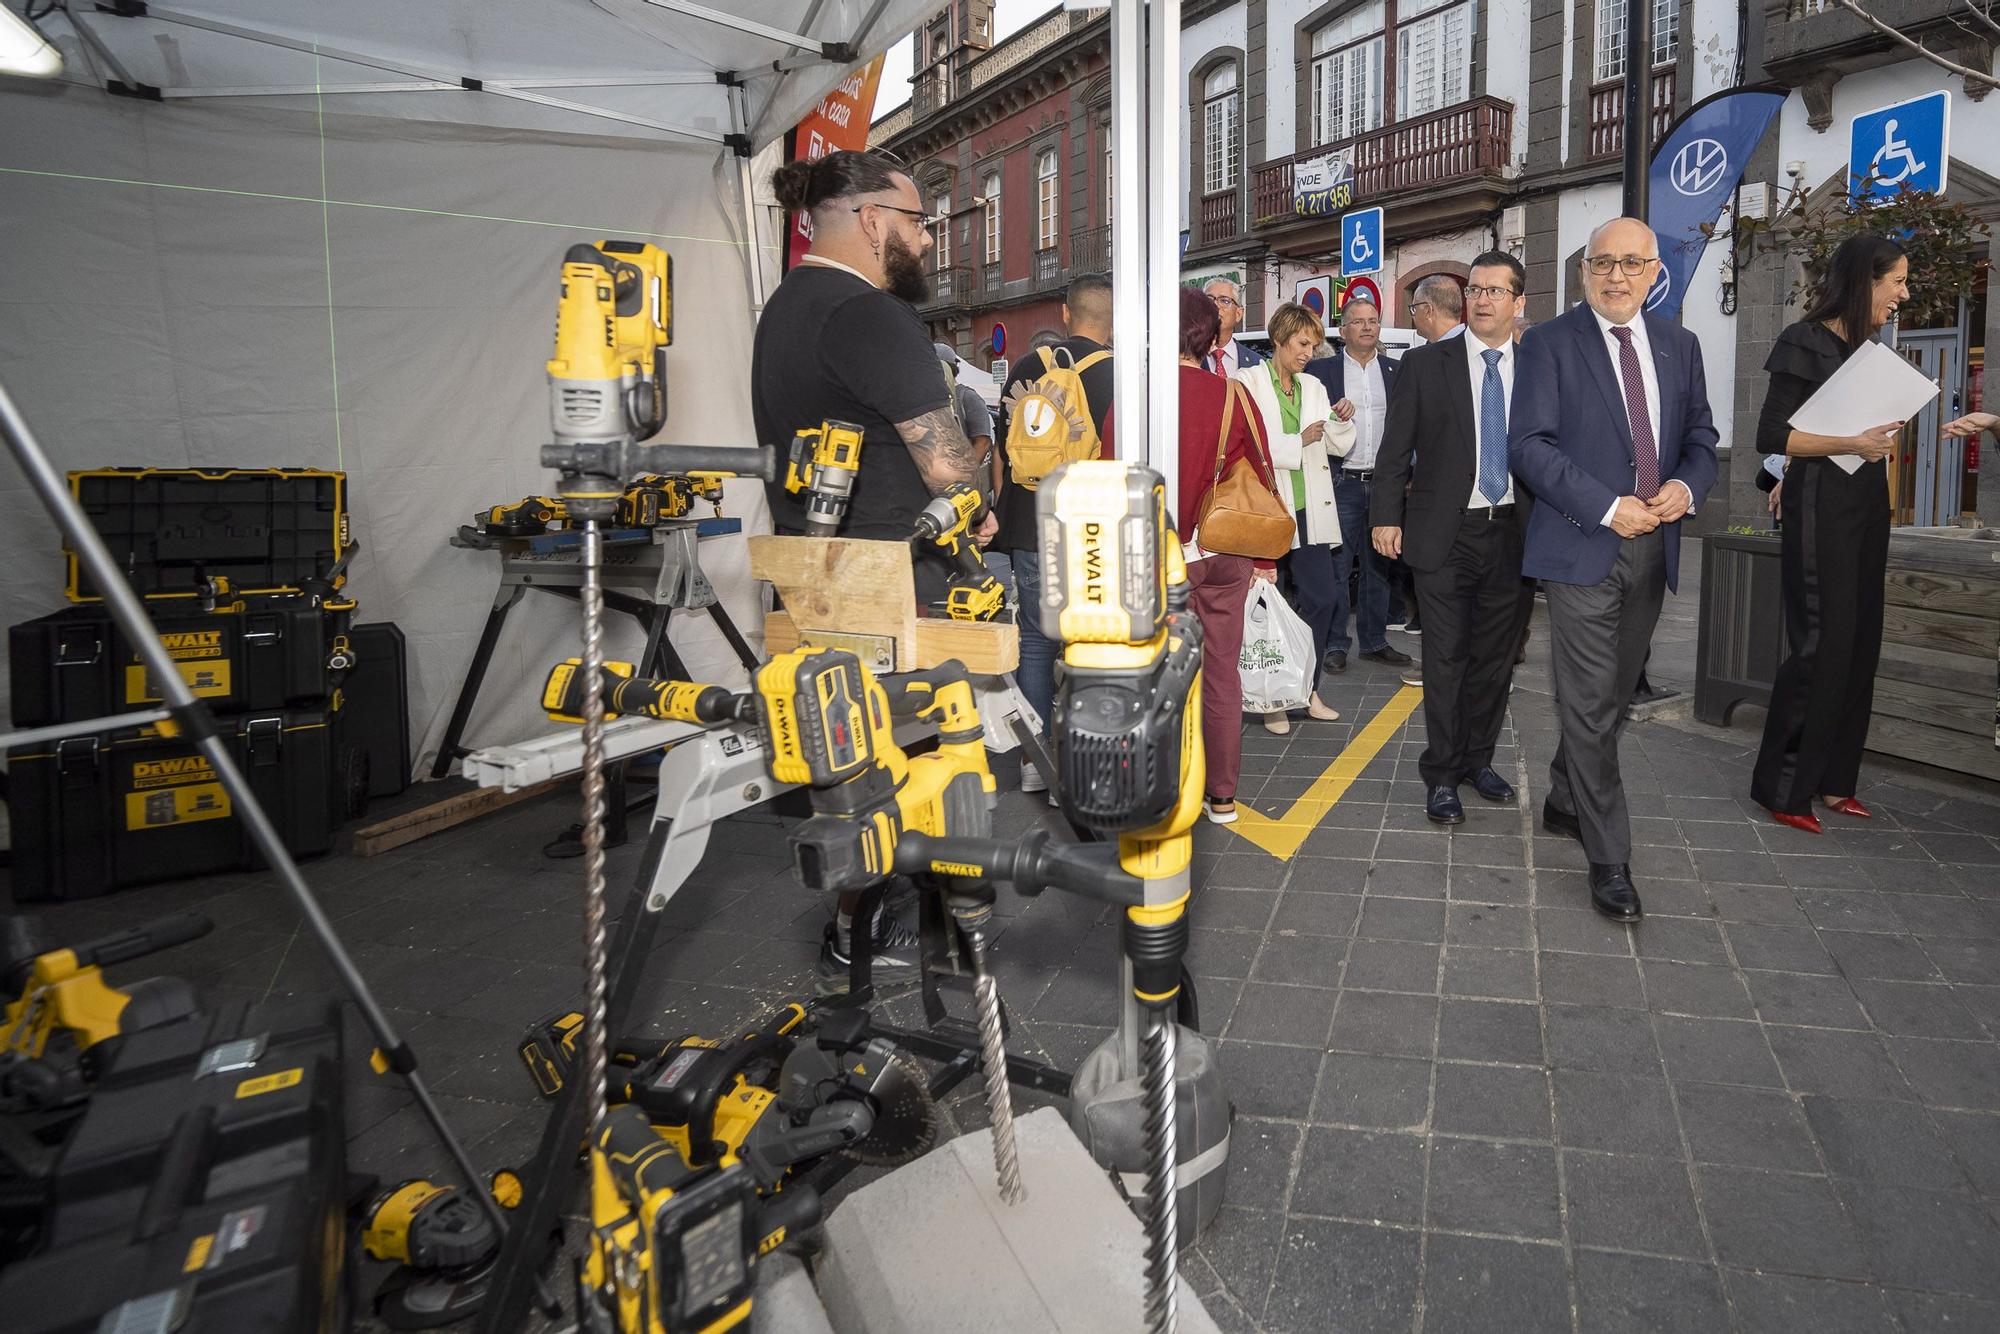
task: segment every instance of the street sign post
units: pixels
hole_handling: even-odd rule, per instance
[[[1346,213],[1341,219],[1342,249],[1342,274],[1351,277],[1379,272],[1382,268],[1383,210],[1380,206]]]
[[[1943,90],[1856,115],[1850,123],[1850,196],[1857,207],[1863,202],[1884,202],[1904,188],[1942,194],[1946,188],[1949,153],[1950,94]]]

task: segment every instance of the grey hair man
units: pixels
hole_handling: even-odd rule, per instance
[[[1413,327],[1428,342],[1435,342],[1462,332],[1464,300],[1460,284],[1448,274],[1434,274],[1420,281],[1414,289],[1408,307]]]
[[[1220,324],[1216,346],[1209,359],[1209,368],[1225,378],[1244,367],[1260,364],[1267,359],[1255,350],[1238,342],[1235,337],[1243,322],[1244,312],[1241,287],[1232,279],[1218,275],[1204,283],[1202,290],[1217,307]]]

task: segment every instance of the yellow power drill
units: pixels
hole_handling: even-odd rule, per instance
[[[829,537],[836,535],[847,514],[858,473],[863,437],[862,427],[846,422],[826,419],[819,428],[797,431],[791,446],[784,486],[789,495],[805,494],[806,532],[808,536]]]
[[[955,568],[948,585],[945,605],[949,619],[965,621],[990,621],[1005,605],[1004,585],[990,571],[971,536],[971,524],[985,504],[976,487],[966,483],[953,483],[945,492],[933,498],[918,517],[913,542],[918,548],[934,548],[948,554]]]

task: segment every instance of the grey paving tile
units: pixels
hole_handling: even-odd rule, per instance
[[[1423,942],[1358,939],[1350,947],[1343,985],[1349,988],[1434,994],[1436,992],[1441,945]]]
[[[1253,981],[1246,983],[1224,1035],[1233,1039],[1294,1044],[1322,1050],[1338,992],[1316,987],[1281,986]]]
[[[1283,1203],[1290,1189],[1304,1127],[1292,1122],[1238,1117],[1230,1128],[1225,1198],[1250,1203]]]
[[[1689,820],[1680,822],[1679,827],[1687,846],[1693,849],[1761,852],[1765,850],[1757,829],[1740,820]]]
[[[1632,956],[1631,928],[1611,920],[1589,908],[1586,899],[1580,909],[1536,908],[1534,916],[1538,944],[1544,951],[1564,951],[1606,955]]]
[[[1332,988],[1340,984],[1343,960],[1347,950],[1347,941],[1323,936],[1282,935],[1274,932],[1267,936],[1252,967],[1250,978],[1252,982],[1287,984],[1295,986]]]
[[[1835,975],[1750,971],[1743,972],[1759,1016],[1767,1023],[1866,1030],[1870,1025],[1846,979]]]
[[[1218,855],[1205,883],[1209,889],[1229,888],[1279,889],[1291,868],[1289,863],[1273,858],[1261,851],[1253,852],[1226,852]]]
[[[1369,896],[1364,901],[1357,931],[1361,937],[1437,942],[1444,941],[1445,904]]]
[[[1940,976],[1936,967],[1911,936],[1873,933],[1821,931],[1820,942],[1834,959],[1841,972],[1850,979],[1873,978],[1896,980],[1933,980]]]
[[[1730,1297],[1744,1329],[1754,1331],[1810,1331],[1814,1334],[1895,1334],[1899,1327],[1880,1289],[1868,1284],[1782,1275],[1729,1271],[1726,1276]]]
[[[1642,1256],[1579,1250],[1575,1258],[1579,1329],[1590,1334],[1679,1334],[1728,1328],[1729,1316],[1718,1272],[1710,1265]]]
[[[1964,1192],[1970,1183],[1934,1128],[1925,1110],[1916,1104],[1896,1101],[1847,1099],[1810,1095],[1800,1100],[1831,1174],[1857,1178],[1917,1189]]]
[[[1695,851],[1693,857],[1696,875],[1703,881],[1771,885],[1783,883],[1776,863],[1769,854],[1759,851],[1748,852],[1730,851]]]
[[[1367,1132],[1317,1126],[1308,1131],[1306,1148],[1289,1205],[1291,1214],[1323,1215],[1369,1222],[1416,1224],[1422,1219],[1426,1145],[1419,1135],[1384,1132]]]
[[[1798,1093],[1818,1093],[1861,1098],[1913,1099],[1916,1094],[1888,1058],[1880,1038],[1872,1034],[1766,1025],[1766,1034],[1783,1070],[1788,1087]]]
[[[1195,1246],[1234,1300],[1249,1312],[1262,1312],[1285,1229],[1284,1215],[1277,1211],[1254,1211],[1225,1204],[1201,1235]]]
[[[1302,853],[1292,862],[1293,872],[1285,884],[1286,892],[1337,894],[1351,897],[1360,895],[1368,878],[1369,862],[1365,859],[1325,858],[1308,856]]]
[[[1785,883],[1796,888],[1812,887],[1866,889],[1875,884],[1864,865],[1846,856],[1789,854],[1780,853],[1773,858]]]
[[[1954,993],[1958,999],[1980,1022],[1989,1037],[2000,1038],[2000,987],[1954,984]]]
[[[1366,878],[1366,892],[1371,896],[1441,900],[1448,896],[1448,876],[1444,867],[1422,863],[1380,862],[1369,869]]]
[[[1347,937],[1354,933],[1361,902],[1360,896],[1325,893],[1298,893],[1287,891],[1268,924],[1272,931],[1316,936]]]
[[[1650,1009],[1662,1013],[1729,1019],[1754,1019],[1755,1013],[1741,976],[1731,967],[1648,959],[1643,968],[1646,999]]]
[[[1987,1196],[2000,1195],[2000,1117],[1993,1114],[1931,1109],[1931,1117],[1976,1191]]]
[[[1760,1025],[1753,1022],[1654,1015],[1653,1022],[1670,1079],[1677,1082],[1692,1081],[1782,1088],[1783,1079],[1767,1045]]]
[[[1262,942],[1261,934],[1238,931],[1228,932],[1195,927],[1190,930],[1187,964],[1191,973],[1198,977],[1208,976],[1242,978],[1247,977]]]
[[[1442,1058],[1462,1060],[1523,1063],[1540,1067],[1544,1062],[1540,1012],[1535,1004],[1448,998],[1442,1004],[1438,1052]]]
[[[1970,1043],[1916,1038],[1893,1037],[1886,1040],[1892,1056],[1922,1100],[1932,1106],[1987,1111],[2000,1110],[2000,1048],[1989,1042]]]
[[[1934,1038],[1983,1040],[1988,1036],[1949,984],[1856,979],[1851,986],[1876,1027],[1887,1034]]]
[[[1190,925],[1214,929],[1263,931],[1269,924],[1281,894],[1277,889],[1232,889],[1205,885],[1193,894],[1188,914]]]
[[[1708,896],[1721,920],[1760,925],[1801,926],[1810,924],[1795,892],[1788,888],[1768,886],[1713,884],[1707,887]],[[1821,893],[1826,891],[1805,891],[1809,893]]]
[[[1725,854],[1702,853],[1690,854],[1686,849],[1678,848],[1640,845],[1633,848],[1630,864],[1632,874],[1641,887],[1642,893],[1648,883],[1671,879],[1691,880],[1698,876],[1697,864],[1699,857]]]
[[[1300,849],[1300,853],[1307,856],[1366,860],[1373,857],[1380,834],[1378,825],[1369,828],[1353,829],[1323,826],[1308,834]]]
[[[1539,959],[1542,997],[1551,1003],[1628,1008],[1645,1008],[1645,998],[1638,964],[1633,958],[1560,952],[1544,952]]]
[[[1655,1155],[1679,1155],[1682,1147],[1666,1082],[1658,1077],[1641,1078],[1575,1070],[1557,1070],[1552,1073],[1558,1141],[1565,1147],[1593,1149]]]
[[[1649,876],[1637,881],[1642,895],[1646,920],[1651,928],[1684,918],[1696,920],[1678,924],[1684,926],[1709,923],[1714,917],[1714,906],[1703,886],[1696,881],[1667,879]],[[1643,945],[1644,931],[1634,931],[1635,942]],[[1690,939],[1683,933],[1682,941]]]
[[[1456,902],[1449,905],[1445,937],[1451,945],[1469,945],[1499,948],[1531,948],[1535,942],[1531,913],[1526,907],[1516,906]]]
[[[1433,1068],[1429,1060],[1334,1052],[1324,1058],[1312,1102],[1311,1117],[1314,1122],[1369,1127],[1412,1129],[1423,1127],[1428,1116]]]
[[[1434,1051],[1438,1001],[1435,997],[1343,990],[1328,1041],[1330,1049],[1375,1054],[1429,1057]]]
[[[1923,936],[1944,936],[1963,941],[2000,937],[2000,914],[1996,914],[1992,904],[1968,899],[1958,895],[1911,894],[1892,896],[1891,903],[1904,931]]]
[[[1568,1205],[1568,1231],[1577,1245],[1701,1259],[1707,1254],[1685,1163],[1678,1158],[1656,1158],[1565,1149],[1562,1154],[1563,1178]]]
[[[1453,946],[1445,952],[1442,987],[1445,994],[1472,997],[1535,1000],[1537,991],[1535,953],[1527,950],[1492,949],[1472,946]]]
[[[2000,1327],[2000,1303],[1985,1302],[1966,1297],[1889,1289],[1884,1294],[1908,1330],[1929,1334],[1933,1331],[1987,1331]]]
[[[1692,1083],[1679,1085],[1675,1091],[1690,1152],[1697,1162],[1800,1172],[1822,1171],[1809,1128],[1795,1099],[1781,1092]]]
[[[1955,1293],[1989,1300],[2000,1298],[2000,1268],[1993,1259],[2000,1251],[2000,1233],[1989,1212],[1969,1197],[1896,1188],[1876,1183],[1841,1181],[1837,1189],[1855,1221],[1879,1278],[1893,1285],[1934,1292]]]
[[[1448,855],[1445,843],[1446,835],[1435,826],[1422,829],[1398,829],[1392,826],[1383,831],[1375,852],[1376,859],[1384,861],[1407,861],[1438,865],[1443,865]]]
[[[1364,1334],[1408,1331],[1414,1317],[1420,1241],[1417,1233],[1349,1223],[1302,1219],[1293,1221],[1285,1230],[1263,1322],[1272,1331],[1316,1331],[1335,1329]]]
[[[1863,889],[1807,889],[1797,891],[1799,906],[1812,925],[1822,929],[1873,932],[1895,932],[1905,929],[1894,910],[1894,897]]]
[[[1827,1179],[1714,1166],[1697,1169],[1700,1197],[1718,1258],[1725,1265],[1830,1278],[1870,1279],[1875,1268]]]
[[[1322,1055],[1317,1049],[1227,1039],[1219,1044],[1219,1058],[1231,1097],[1241,1115],[1300,1119],[1308,1114]]]
[[[1529,1238],[1553,1238],[1559,1235],[1557,1176],[1553,1149],[1545,1146],[1494,1143],[1464,1139],[1437,1139],[1432,1146],[1427,1227]]]
[[[1568,1329],[1571,1317],[1568,1287],[1561,1249],[1512,1241],[1433,1234],[1426,1243],[1424,1274],[1424,1329],[1431,1334],[1472,1334],[1494,1330],[1522,1331]]]
[[[1799,927],[1780,927],[1731,923],[1723,927],[1738,966],[1745,969],[1764,969],[1789,972],[1834,973],[1838,970],[1815,930]]]
[[[1596,1070],[1609,1073],[1646,1076],[1659,1076],[1661,1068],[1648,1016],[1637,1011],[1550,1005],[1545,1007],[1545,1027],[1551,1064],[1557,1068]]]
[[[1541,1069],[1461,1064],[1446,1061],[1437,1066],[1432,1127],[1437,1133],[1548,1141],[1552,1135],[1550,1092],[1545,1074]]]
[[[1479,865],[1467,866],[1454,863],[1450,871],[1448,894],[1456,902],[1526,906],[1530,900],[1530,888],[1527,871],[1521,866],[1518,852],[1520,845],[1519,840],[1512,840],[1516,853],[1514,860],[1502,866]]]
[[[1947,937],[1922,937],[1918,942],[1946,977],[1953,982],[1983,985],[2000,985],[2000,947],[1990,940],[1963,940]]]

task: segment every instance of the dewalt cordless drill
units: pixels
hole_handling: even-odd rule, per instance
[[[972,524],[985,502],[977,489],[968,483],[953,483],[944,493],[933,498],[918,517],[913,543],[919,548],[934,548],[947,554],[955,568],[948,584],[945,606],[949,619],[967,621],[990,621],[1004,606],[1005,596],[1001,581],[991,573],[971,536]]]
[[[862,428],[847,422],[826,419],[819,428],[797,431],[791,445],[784,486],[789,495],[805,494],[806,530],[808,536],[827,537],[836,535],[848,512],[859,468],[863,436]]]

